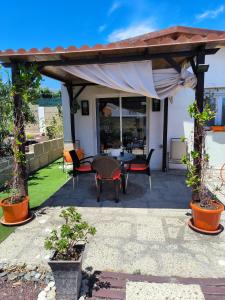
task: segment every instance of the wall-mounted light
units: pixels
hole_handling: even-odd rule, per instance
[[[83,115],[87,115],[85,116],[89,115],[89,101],[87,100],[81,100],[81,114]]]
[[[152,98],[152,111],[155,112],[160,111],[160,107],[161,101],[158,99]]]
[[[199,64],[197,67],[197,71],[196,69],[197,73],[200,73],[207,72],[209,68],[209,65],[205,64]]]

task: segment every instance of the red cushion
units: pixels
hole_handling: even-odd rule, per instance
[[[133,171],[143,171],[147,169],[148,169],[149,166],[146,164],[129,164],[131,165],[127,165],[127,169]]]
[[[78,168],[76,168],[77,171],[82,172],[87,172],[92,171],[91,165],[82,165]]]
[[[112,178],[108,178],[106,179],[119,180],[120,179],[121,173],[121,169],[120,171],[119,169],[115,171]],[[98,173],[96,177],[98,179],[103,179]]]

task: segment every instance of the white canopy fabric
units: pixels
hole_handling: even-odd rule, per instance
[[[100,85],[105,86],[110,88],[142,95],[148,97],[163,99],[173,95],[176,89],[180,86],[186,86],[194,88],[196,84],[196,79],[194,75],[185,69],[183,69],[180,75],[175,69],[168,69],[152,70],[152,61],[143,61],[139,62],[118,63],[106,64],[97,64],[69,66],[63,67],[61,68],[66,72],[75,76]]]

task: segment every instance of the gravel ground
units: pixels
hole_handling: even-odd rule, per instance
[[[20,282],[22,281],[14,282],[10,282],[3,280],[5,279],[0,279],[0,299],[3,300],[37,300],[38,295],[43,288],[44,288],[44,285],[40,283],[26,282]]]

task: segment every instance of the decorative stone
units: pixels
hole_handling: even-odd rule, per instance
[[[18,276],[14,273],[10,273],[12,274],[8,274],[8,279],[9,281],[13,281],[13,280],[17,279]]]
[[[36,273],[35,275],[35,279],[38,279],[36,280],[40,279],[41,275],[40,273]]]
[[[1,272],[0,275],[0,277],[3,277],[7,275],[7,272]]]
[[[25,274],[24,278],[26,281],[30,281],[31,279],[31,277],[29,273],[27,274]]]
[[[49,282],[48,286],[51,288],[53,288],[55,286],[55,282],[54,281],[50,281],[52,282]]]
[[[46,300],[46,296],[47,296],[45,291],[41,291],[38,296],[38,300]]]

